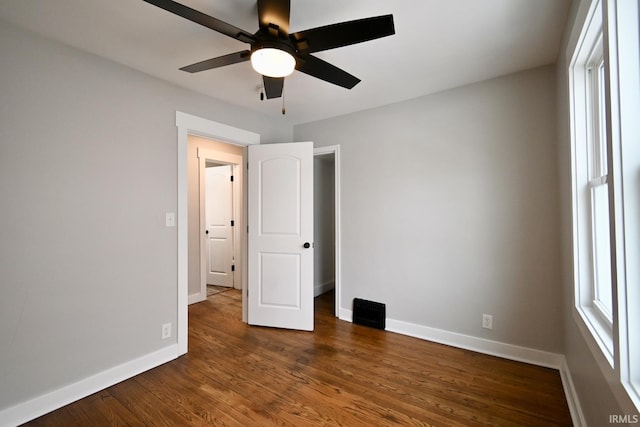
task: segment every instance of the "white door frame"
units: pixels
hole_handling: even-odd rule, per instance
[[[244,146],[261,143],[259,134],[202,118],[178,111],[176,111],[177,143],[177,155],[178,159],[177,170],[177,279],[177,308],[176,331],[178,350],[178,355],[186,354],[188,349],[188,211],[188,177],[187,170],[188,160],[187,151],[189,134],[210,138],[235,145]],[[242,262],[243,286],[246,290],[246,263]],[[246,223],[246,209],[243,207],[243,223]],[[243,240],[243,247],[246,248],[246,242]],[[247,203],[243,201],[243,206]]]
[[[341,298],[341,247],[340,198],[340,145],[330,145],[332,146],[314,147],[314,157],[329,154],[334,154],[334,199],[335,243],[335,301],[334,305],[335,309],[335,316],[347,320],[351,321],[350,313],[346,309],[342,316],[340,316]]]

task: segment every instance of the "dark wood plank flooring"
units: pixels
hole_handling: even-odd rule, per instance
[[[327,294],[316,299],[315,332],[311,333],[248,326],[241,322],[241,297],[239,291],[231,290],[209,297],[207,301],[189,307],[189,354],[104,390],[30,422],[28,426],[296,426],[315,425],[338,426],[430,425],[441,426],[571,426],[571,421],[558,371],[489,356],[344,322],[333,317],[333,294]]]

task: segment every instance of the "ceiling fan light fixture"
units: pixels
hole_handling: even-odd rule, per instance
[[[294,71],[296,63],[295,58],[288,52],[279,48],[269,47],[264,47],[254,51],[251,55],[251,64],[255,71],[265,76],[277,78],[288,76]]]

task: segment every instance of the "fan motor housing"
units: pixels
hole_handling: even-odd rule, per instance
[[[281,50],[286,52],[295,57],[296,51],[294,47],[292,42],[288,39],[257,38],[259,39],[253,43],[251,47],[251,53],[264,48],[272,48]]]

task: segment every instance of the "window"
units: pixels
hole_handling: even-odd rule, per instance
[[[640,13],[640,0],[592,0],[569,66],[572,152],[572,189],[576,320],[609,383],[624,390],[636,409],[640,411],[640,261],[640,143]]]
[[[586,123],[588,127],[585,142],[588,161],[588,180],[585,184],[589,195],[591,232],[589,238],[591,245],[591,279],[591,289],[589,289],[589,303],[600,320],[608,330],[612,330],[612,296],[610,239],[609,235],[610,223],[609,218],[607,148],[605,93],[605,71],[602,35],[600,31],[593,50],[585,65],[586,81],[585,95],[587,112]]]
[[[574,257],[576,277],[575,303],[577,312],[612,368],[614,363],[613,326],[613,294],[612,290],[609,187],[606,106],[606,71],[604,55],[602,16],[599,0],[594,5],[591,18],[584,30],[571,64],[570,73],[572,80],[572,133],[574,217]]]

